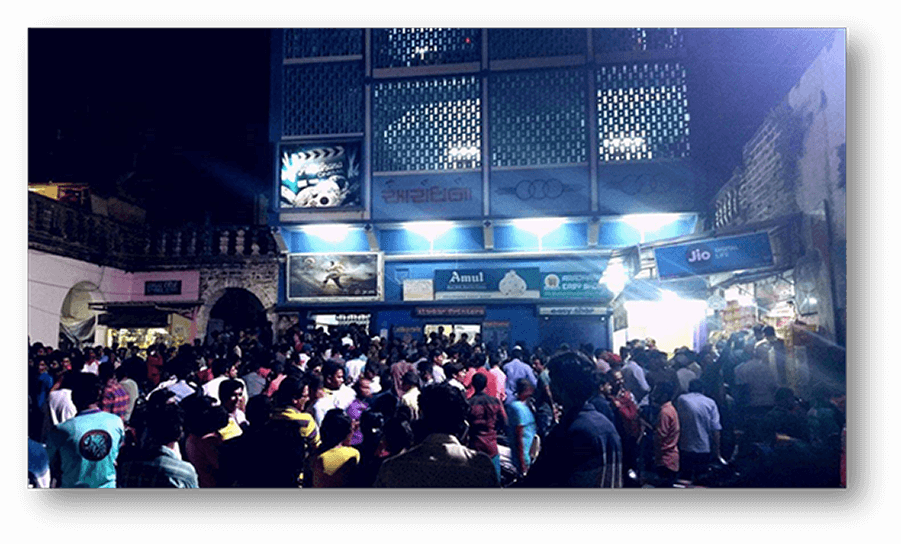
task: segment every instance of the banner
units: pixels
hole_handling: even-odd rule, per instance
[[[470,269],[436,270],[434,286],[435,290],[435,300],[460,299],[536,299],[540,297],[541,278],[538,268],[521,268],[515,269],[503,268],[501,269]]]
[[[575,166],[542,169],[492,170],[490,184],[491,188],[490,203],[492,214],[508,217],[531,217],[537,215],[587,213],[591,211],[591,190],[587,167]]]
[[[655,249],[658,276],[661,280],[773,266],[774,262],[768,233],[755,233],[725,238],[710,239]]]
[[[365,301],[381,301],[384,297],[382,253],[343,253],[341,254],[289,254],[287,265],[287,301],[322,302]]]
[[[397,175],[386,176],[378,175],[372,177],[372,219],[395,219],[404,221],[426,219],[455,219],[482,216],[482,181],[480,173],[463,172],[449,174],[441,173]]]
[[[545,299],[590,299],[609,298],[610,294],[606,287],[600,283],[602,273],[556,272],[542,273],[541,298]]]
[[[361,142],[352,141],[329,144],[281,144],[280,149],[281,166],[280,185],[280,209],[312,209],[321,208],[354,209],[362,207]]]

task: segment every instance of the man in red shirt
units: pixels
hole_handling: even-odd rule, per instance
[[[679,454],[678,445],[680,433],[679,416],[672,402],[675,391],[675,385],[671,382],[665,381],[658,384],[652,393],[651,399],[654,406],[660,406],[659,416],[654,432],[655,468],[662,481],[660,487],[672,487],[679,471]]]

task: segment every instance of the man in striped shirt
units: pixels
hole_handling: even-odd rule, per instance
[[[581,353],[569,351],[554,356],[548,363],[553,398],[564,408],[560,421],[548,435],[541,452],[522,482],[525,487],[586,487],[619,488],[623,486],[622,471],[622,448],[620,438],[613,424],[588,402],[596,388],[593,376],[596,365]]]
[[[127,391],[116,379],[114,373],[114,365],[110,362],[106,362],[99,365],[98,373],[101,384],[103,384],[103,391],[99,407],[103,411],[117,415],[121,417],[124,422],[129,411],[130,397]]]

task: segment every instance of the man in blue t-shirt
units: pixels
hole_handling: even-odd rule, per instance
[[[116,488],[116,461],[125,436],[124,426],[121,417],[99,410],[99,404],[103,388],[97,376],[90,373],[79,373],[73,381],[72,400],[78,412],[76,416],[58,425],[49,433],[46,444],[52,474],[60,487]]]

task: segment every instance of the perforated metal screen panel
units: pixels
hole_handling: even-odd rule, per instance
[[[363,29],[323,28],[303,28],[301,29],[284,29],[284,58],[288,59],[295,58],[306,58],[336,56],[363,55],[364,34]]]
[[[395,68],[473,62],[479,62],[481,58],[481,29],[429,28],[372,29],[373,68]]]
[[[364,100],[363,67],[362,62],[320,63],[284,66],[284,79],[283,130],[285,136],[360,133],[364,132]]]
[[[585,29],[527,29],[495,28],[488,31],[489,51],[489,60],[500,60],[585,54],[587,49],[587,33]]]
[[[676,28],[608,28],[606,29],[593,29],[593,36],[594,48],[596,52],[626,52],[649,51],[669,51],[681,49],[683,45],[683,35]]]
[[[491,157],[491,163],[493,167],[549,165],[581,163],[587,161],[587,107],[586,72],[580,69],[568,69],[528,73],[509,73],[492,75],[489,85]]]
[[[373,83],[372,139],[373,143],[373,171],[426,171],[481,167],[481,81],[475,76],[448,77]]]
[[[684,68],[677,62],[603,66],[597,70],[597,95],[600,162],[685,158],[689,156],[689,118],[687,93]]]

